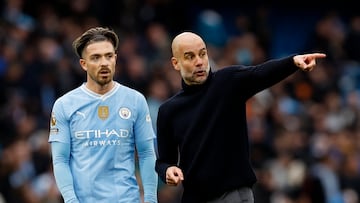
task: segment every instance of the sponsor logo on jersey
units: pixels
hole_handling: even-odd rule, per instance
[[[126,139],[130,136],[130,132],[126,129],[122,129],[114,130],[116,129],[97,130],[93,129],[95,130],[88,130],[76,131],[74,135],[75,135],[75,139],[79,140],[83,140],[82,145],[86,147],[101,147],[115,145],[119,145],[122,143],[122,139]]]
[[[75,138],[78,139],[100,139],[113,137],[120,138],[125,138],[129,137],[130,134],[128,130],[126,129],[117,129],[119,130],[113,129],[107,129],[103,130],[97,129],[93,129],[95,130],[87,130],[75,131]]]
[[[80,111],[76,111],[76,114],[81,116],[85,119],[86,118],[85,113],[84,113]]]

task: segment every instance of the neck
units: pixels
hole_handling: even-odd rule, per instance
[[[88,82],[86,83],[86,87],[92,91],[98,94],[102,94],[101,95],[106,93],[110,91],[114,86],[115,85],[114,81],[112,81],[106,84],[101,85],[97,83],[93,84],[92,84]]]

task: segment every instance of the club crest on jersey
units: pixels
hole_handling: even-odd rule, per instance
[[[109,115],[109,107],[107,106],[99,106],[98,109],[98,117],[103,120],[107,119]]]
[[[124,119],[129,119],[131,115],[131,111],[127,108],[126,107],[122,107],[121,109],[120,107],[119,113],[120,117]]]

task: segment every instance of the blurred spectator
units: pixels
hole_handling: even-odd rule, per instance
[[[350,18],[350,21],[348,31],[346,37],[345,36],[344,48],[347,54],[348,59],[357,61],[359,64],[360,58],[360,17],[359,15],[355,15]]]

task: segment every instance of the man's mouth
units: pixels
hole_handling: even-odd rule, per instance
[[[200,76],[204,76],[206,73],[206,71],[204,70],[199,70],[195,72],[195,75]]]
[[[104,76],[105,75],[109,75],[110,73],[110,71],[108,70],[101,70],[99,73],[99,75]]]

